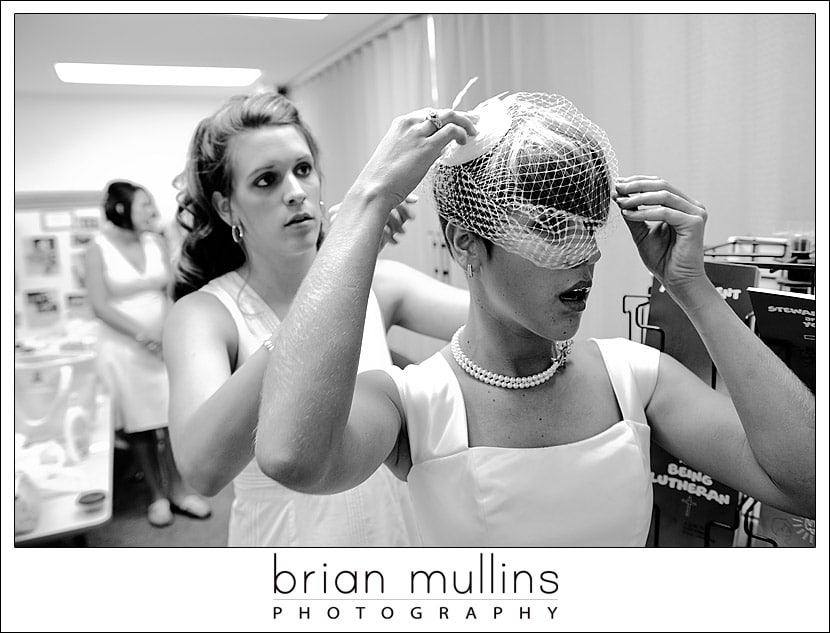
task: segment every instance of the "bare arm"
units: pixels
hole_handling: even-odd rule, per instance
[[[265,349],[255,353],[232,374],[232,368],[236,361],[238,342],[236,327],[225,307],[214,297],[205,293],[195,292],[181,299],[173,307],[165,324],[164,347],[170,385],[169,429],[177,463],[184,479],[199,492],[208,496],[216,494],[234,478],[253,458],[254,433],[256,428],[260,393],[267,357]]]
[[[274,348],[265,375],[255,453],[260,466],[267,475],[294,489],[306,492],[332,492],[359,482],[367,470],[371,472],[387,458],[400,432],[401,420],[384,396],[382,384],[362,388],[355,404],[359,412],[364,403],[364,391],[376,403],[367,410],[350,417],[368,296],[373,277],[379,241],[390,210],[397,207],[418,183],[444,146],[453,138],[463,143],[474,130],[468,118],[452,112],[443,128],[436,131],[421,112],[397,118],[342,203],[340,213],[274,339]]]
[[[169,282],[172,278],[171,254],[167,240],[163,235],[156,234],[152,234],[152,237],[158,246],[162,255],[162,263],[165,273],[165,277],[168,281],[168,285],[169,287]]]
[[[256,458],[263,472],[286,486],[304,492],[333,492],[340,486],[329,481],[338,458],[334,454],[342,451],[356,377],[368,296],[375,264],[378,241],[385,222],[383,211],[361,212],[367,207],[378,204],[370,196],[344,199],[338,218],[301,286],[276,336],[264,378],[260,417],[256,438]],[[385,456],[376,457],[372,466],[378,468]],[[367,441],[380,437],[380,433],[368,433]],[[342,477],[351,479],[350,474],[341,473]]]
[[[649,410],[658,441],[680,458],[739,489],[777,507],[808,516],[815,515],[815,396],[727,306],[703,272],[702,244],[706,212],[703,206],[657,178],[634,176],[617,186],[622,197],[618,200],[645,263],[683,309],[699,333],[729,391],[731,399],[714,392],[669,358],[663,356],[657,388]]]
[[[722,299],[711,283],[701,283],[700,287],[690,288],[682,296],[682,305],[701,336],[729,391],[730,398],[711,389],[699,381],[681,380],[680,367],[669,368],[664,360],[653,409],[662,423],[659,427],[667,449],[715,477],[760,500],[785,510],[807,516],[815,515],[815,397],[781,360],[744,324]]]
[[[455,331],[466,321],[469,305],[469,292],[441,282],[404,264],[391,260],[379,260],[375,272],[373,286],[388,326],[396,325],[421,334],[449,341]]]

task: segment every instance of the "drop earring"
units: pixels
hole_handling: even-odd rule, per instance
[[[466,269],[468,278],[472,279],[474,277],[474,273],[473,268],[471,263],[468,263]]]
[[[233,241],[239,245],[242,241],[244,236],[244,232],[241,225],[233,224],[231,227],[231,233]]]

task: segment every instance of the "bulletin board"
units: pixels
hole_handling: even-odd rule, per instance
[[[65,191],[15,192],[15,288],[15,332],[18,339],[48,335],[60,335],[72,330],[74,324],[94,320],[86,295],[84,262],[86,246],[100,231],[104,221],[102,206],[103,191]]]

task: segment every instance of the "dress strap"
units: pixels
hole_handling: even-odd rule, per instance
[[[101,231],[93,238],[93,242],[96,243],[102,252],[102,256],[106,258],[108,254],[112,252],[116,248],[112,242],[105,232]]]
[[[623,419],[635,421],[646,424],[645,410],[653,395],[657,379],[660,353],[657,349],[622,338],[592,339],[599,349],[606,367]]]
[[[391,367],[385,369],[397,386],[404,412],[409,440],[412,464],[416,465],[430,460],[460,453],[468,450],[467,419],[465,405],[459,384],[446,360],[440,351],[421,363],[410,365],[403,369]]]

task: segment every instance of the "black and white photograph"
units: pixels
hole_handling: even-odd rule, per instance
[[[64,294],[65,308],[67,318],[83,318],[92,319],[94,316],[89,305],[88,297],[85,292],[73,292]]]
[[[56,236],[39,236],[27,238],[23,241],[23,246],[25,262],[25,270],[27,275],[39,277],[48,276],[57,276],[60,272],[60,262]]]
[[[25,292],[24,317],[29,327],[36,330],[50,327],[58,323],[60,315],[59,308],[59,302],[56,289],[41,289],[43,290],[29,291]]]
[[[68,230],[72,228],[73,220],[73,216],[71,211],[64,210],[62,211],[46,211],[41,214],[41,224],[44,231],[57,231]]]
[[[3,2],[3,190],[16,197],[1,234],[17,245],[14,290],[14,509],[5,513],[3,629],[16,630],[586,630],[827,630],[827,379],[828,3],[517,3],[515,13],[469,12],[469,3],[398,4],[412,13],[345,12],[335,3],[299,3],[293,13],[224,13],[278,7],[264,3],[83,3],[69,12],[47,3]]]
[[[73,229],[79,234],[77,239],[84,240],[81,236],[83,232],[93,232],[98,230],[101,225],[101,209],[76,209],[73,214]]]

